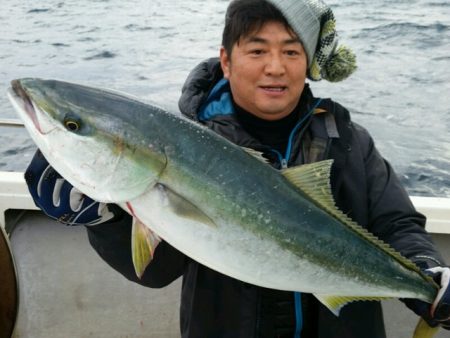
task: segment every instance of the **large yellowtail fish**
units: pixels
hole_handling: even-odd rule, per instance
[[[126,95],[112,91],[52,80],[21,79],[12,81],[9,96],[32,138],[52,166],[73,185],[95,200],[119,204],[137,219],[133,229],[133,258],[137,273],[140,277],[151,259],[158,237],[202,264],[237,279],[263,287],[312,293],[336,315],[346,303],[358,300],[377,300],[387,298],[416,298],[432,304],[439,287],[413,264],[355,223],[335,207],[329,184],[330,161],[277,171],[251,151],[240,148],[204,127]]]

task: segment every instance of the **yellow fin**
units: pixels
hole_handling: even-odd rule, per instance
[[[338,296],[319,294],[314,294],[314,296],[334,314],[338,316],[341,309],[346,305],[352,302],[361,301],[379,301],[383,299],[387,299],[388,298],[374,297],[367,297],[359,296],[355,297],[349,296]]]
[[[333,160],[327,160],[284,169],[282,173],[288,180],[305,193],[317,204],[326,209],[336,209],[335,203],[332,195],[330,183],[330,174]]]
[[[424,319],[420,318],[420,319],[415,329],[413,336],[413,338],[433,338],[437,333],[439,329],[439,326],[435,327],[430,327]]]
[[[163,198],[167,199],[168,203],[168,207],[176,214],[180,217],[190,219],[211,226],[215,227],[216,225],[213,220],[209,217],[201,210],[195,205],[180,195],[161,184],[159,184],[157,188],[158,188],[160,193]]]
[[[346,225],[356,233],[364,238],[390,255],[401,264],[408,269],[416,272],[429,282],[435,284],[431,278],[425,275],[414,263],[403,256],[367,230],[355,222],[349,217],[337,208],[332,194],[330,182],[330,177],[333,160],[326,160],[318,162],[290,168],[283,170],[282,173],[287,179],[309,197],[313,202],[330,215]]]
[[[149,264],[153,258],[154,252],[161,239],[137,218],[133,218],[132,231],[132,259],[136,274],[140,278],[141,278],[146,268]]]

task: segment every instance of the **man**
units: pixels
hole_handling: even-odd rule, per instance
[[[350,75],[356,67],[353,55],[347,48],[338,48],[332,12],[323,2],[310,0],[235,0],[228,6],[220,58],[205,61],[193,70],[185,83],[179,105],[183,114],[206,125],[222,136],[239,145],[262,151],[276,169],[330,158],[334,159],[331,183],[337,205],[353,219],[419,265],[422,269],[439,268],[428,272],[442,285],[441,294],[433,308],[421,301],[407,300],[407,305],[433,325],[441,324],[450,329],[450,289],[448,285],[449,272],[424,229],[425,218],[416,212],[390,166],[379,154],[366,130],[351,121],[347,109],[328,99],[320,100],[313,96],[305,79],[339,81]],[[129,279],[146,286],[161,288],[183,275],[181,302],[181,333],[183,337],[338,337],[385,337],[380,303],[374,302],[358,302],[346,306],[337,318],[310,295],[261,288],[224,276],[197,263],[163,241],[157,247],[152,261],[141,279],[137,279],[131,260],[131,218],[114,206],[97,203],[86,197],[75,198],[72,187],[57,175],[38,153],[25,174],[36,202],[46,213],[69,224],[90,223],[87,228],[90,242],[104,260]],[[52,198],[60,195],[60,203],[55,205]]]

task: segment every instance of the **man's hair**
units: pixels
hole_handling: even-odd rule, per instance
[[[228,7],[226,14],[222,40],[222,45],[225,49],[228,55],[231,56],[232,49],[235,43],[238,43],[241,38],[261,29],[264,24],[270,21],[274,22],[279,22],[283,24],[289,32],[295,34],[282,14],[275,6],[264,0],[233,0]]]

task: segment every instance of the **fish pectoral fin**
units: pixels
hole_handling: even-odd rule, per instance
[[[315,297],[334,314],[338,316],[341,309],[346,305],[353,302],[360,301],[379,301],[384,299],[388,299],[388,297],[374,297],[354,296],[356,297],[350,296],[339,296],[320,294],[314,294]]]
[[[157,246],[161,240],[157,234],[150,230],[151,229],[141,222],[141,221],[134,217],[132,227],[132,259],[136,274],[138,277],[140,279],[153,258],[154,252]]]
[[[164,185],[161,184],[157,187],[162,195],[161,197],[167,201],[167,205],[171,210],[173,212],[180,217],[195,221],[206,225],[215,227],[217,226],[214,221],[195,205],[185,198]]]

